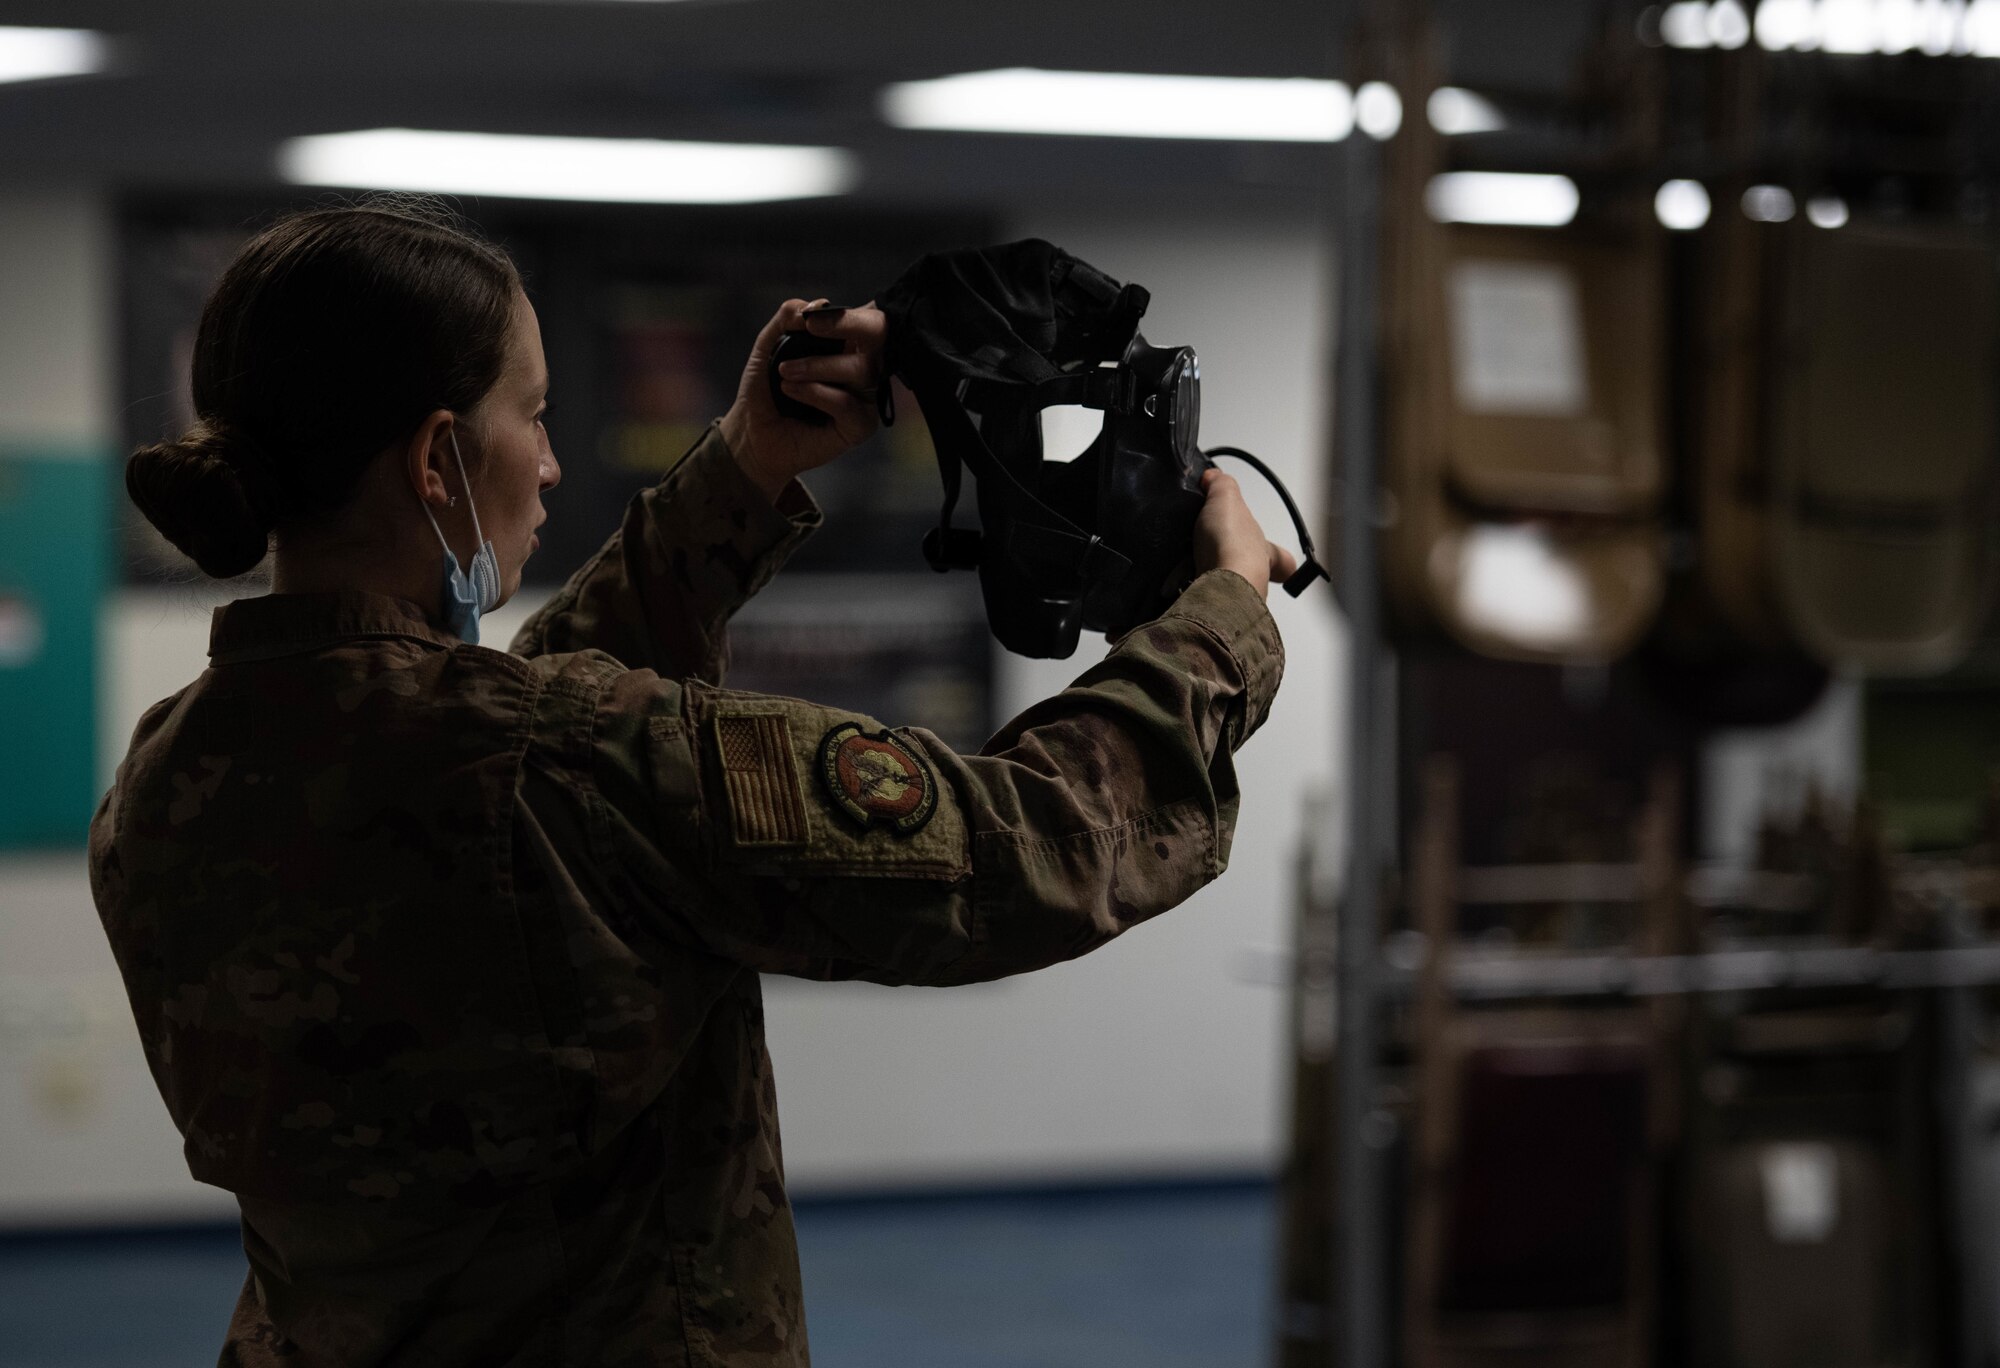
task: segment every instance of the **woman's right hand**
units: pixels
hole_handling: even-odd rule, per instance
[[[828,463],[872,434],[878,426],[874,387],[889,383],[882,366],[887,327],[884,314],[872,304],[809,315],[805,311],[828,301],[787,300],[758,335],[740,380],[737,398],[720,423],[723,438],[745,473],[774,501],[794,477]],[[848,348],[842,354],[789,360],[780,373],[787,396],[827,413],[830,423],[815,426],[779,415],[770,397],[767,376],[776,347],[786,332],[801,329],[821,338],[839,338]]]
[[[1202,483],[1205,502],[1196,522],[1193,552],[1197,573],[1219,568],[1233,571],[1248,581],[1261,596],[1267,596],[1270,579],[1287,579],[1296,569],[1296,560],[1288,551],[1269,542],[1243,497],[1237,480],[1213,467],[1203,474]]]

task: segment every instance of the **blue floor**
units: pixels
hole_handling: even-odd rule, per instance
[[[1269,1187],[1245,1185],[802,1203],[798,1217],[813,1359],[818,1368],[1095,1368],[1133,1363],[1155,1368],[1243,1368],[1267,1362],[1275,1216]],[[243,1278],[243,1259],[233,1229],[105,1236],[0,1237],[0,1368],[160,1368],[213,1363],[223,1325]]]

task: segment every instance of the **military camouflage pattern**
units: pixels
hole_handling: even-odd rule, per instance
[[[840,726],[880,733],[873,718],[720,688],[727,617],[769,577],[818,517],[797,487],[771,508],[712,431],[504,652],[461,644],[404,601],[361,593],[267,596],[217,610],[208,671],[146,714],[93,825],[89,858],[96,902],[123,973],[148,1058],[197,1178],[237,1194],[250,1270],[220,1361],[245,1365],[805,1365],[808,1353],[758,973],[944,985],[1014,974],[1081,954],[1179,901],[1223,869],[1239,800],[1230,754],[1266,716],[1283,653],[1265,605],[1239,576],[1213,571],[1065,692],[1010,722],[978,756],[957,756],[921,729],[890,734],[938,780],[934,807],[917,830],[855,823],[814,775],[820,740]]]

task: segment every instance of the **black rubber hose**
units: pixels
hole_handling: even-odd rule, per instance
[[[1316,579],[1329,579],[1328,572],[1317,560],[1313,541],[1296,503],[1283,482],[1261,459],[1242,449],[1228,446],[1217,446],[1203,452],[1209,457],[1225,456],[1244,461],[1264,477],[1279,495],[1294,525],[1302,553],[1302,562],[1293,575],[1282,583],[1288,595],[1297,598]]]

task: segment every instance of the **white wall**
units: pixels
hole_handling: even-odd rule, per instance
[[[0,858],[0,1079],[0,1227],[80,1221],[122,1223],[219,1215],[234,1211],[232,1200],[192,1182],[182,1161],[181,1145],[146,1069],[123,990],[92,904],[80,853]]]
[[[80,1221],[139,1222],[233,1214],[233,1200],[188,1178],[180,1154],[180,1142],[148,1075],[114,961],[99,927],[81,851],[0,856],[0,1227]],[[182,589],[123,591],[106,602],[100,622],[107,666],[102,697],[102,786],[107,786],[140,716],[153,703],[178,691],[204,669],[212,609],[244,591],[206,583]],[[488,616],[486,639],[506,641],[536,604],[523,599]]]
[[[114,282],[111,222],[102,196],[85,190],[51,190],[36,192],[0,192],[0,440],[51,441],[63,444],[107,440],[115,431],[112,287]]]
[[[1861,791],[1863,688],[1859,678],[1836,678],[1816,705],[1798,719],[1779,727],[1719,731],[1705,742],[1702,754],[1702,858],[1747,869],[1755,857],[1758,832],[1766,816],[1789,822],[1797,818],[1811,790],[1838,809],[1851,805]]]
[[[184,1176],[177,1139],[147,1077],[118,979],[92,907],[79,852],[0,859],[0,1220],[25,1221],[77,1217],[140,1218],[198,1210],[205,1200]],[[78,190],[0,192],[0,444],[19,442],[39,452],[87,457],[115,432],[112,227],[103,197]],[[99,692],[110,747],[114,687],[135,659],[106,642],[109,688]],[[33,783],[34,776],[11,764],[4,736],[0,738],[0,772],[7,783]]]
[[[998,984],[944,991],[770,981],[769,1014],[792,1180],[802,1190],[926,1181],[987,1182],[1033,1177],[1228,1172],[1271,1165],[1279,1136],[1282,993],[1257,982],[1271,948],[1288,942],[1290,862],[1300,836],[1302,794],[1334,773],[1338,642],[1331,596],[1322,585],[1300,602],[1273,596],[1290,662],[1272,720],[1239,758],[1245,808],[1229,876],[1187,905],[1083,961]],[[79,854],[0,859],[0,1225],[63,1219],[145,1219],[229,1211],[227,1200],[186,1178],[176,1138],[145,1072],[113,964],[99,932]],[[1311,519],[1323,510],[1321,246],[1309,221],[1251,224],[1204,217],[1066,220],[1044,215],[1019,224],[1154,292],[1149,338],[1197,345],[1204,359],[1204,437],[1249,447],[1280,469]],[[182,687],[203,668],[210,610],[231,591],[201,587],[119,593],[105,607],[104,782],[145,707]],[[1059,688],[1101,653],[1099,642],[1066,663],[999,659],[1000,707],[1009,712]],[[1245,487],[1274,538],[1291,539],[1280,505],[1249,480]],[[521,601],[488,619],[487,639],[504,641],[533,604]]]

